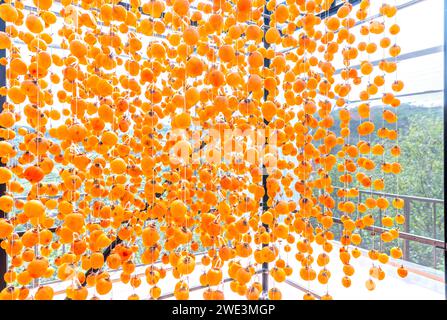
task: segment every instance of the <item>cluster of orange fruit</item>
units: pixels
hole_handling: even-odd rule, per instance
[[[30,11],[22,0],[6,0],[0,6],[0,17],[7,25],[0,35],[0,48],[8,53],[0,62],[6,69],[7,84],[0,92],[7,99],[0,114],[0,184],[6,184],[6,193],[0,196],[0,208],[5,214],[0,220],[1,249],[8,255],[7,287],[0,293],[2,299],[52,299],[55,292],[44,280],[54,278],[67,282],[66,297],[73,299],[97,298],[113,291],[110,271],[120,270],[120,281],[137,289],[142,279],[136,272],[136,260],[148,265],[143,276],[150,287],[149,296],[156,300],[162,293],[158,285],[169,271],[178,280],[173,293],[178,300],[189,298],[188,275],[198,268],[195,253],[205,251],[200,263],[204,270],[199,280],[206,287],[205,299],[223,299],[223,278],[231,277],[230,289],[249,299],[259,299],[263,289],[256,271],[262,263],[270,263],[270,276],[277,284],[290,277],[327,284],[331,276],[329,253],[334,249],[334,211],[342,212],[339,256],[345,275],[341,283],[349,288],[354,269],[349,260],[360,256],[361,230],[378,224],[387,230],[380,235],[382,242],[398,242],[404,200],[372,196],[359,203],[359,188],[379,191],[384,189],[384,175],[400,173],[396,107],[401,103],[395,94],[403,89],[403,82],[391,80],[401,48],[392,42],[401,29],[393,22],[397,9],[394,5],[382,4],[378,18],[362,23],[373,14],[371,0],[362,0],[357,7],[345,1],[334,15],[325,15],[335,0],[131,0],[127,5],[115,0],[29,0]],[[251,139],[235,136],[228,143],[242,146],[229,161],[208,161],[225,142],[210,144],[206,132],[214,128],[223,135],[225,130],[265,130],[276,142],[258,150]],[[403,255],[397,245],[387,252],[372,248],[368,254],[373,263],[366,286],[371,291],[385,275],[379,264]],[[378,95],[382,93],[384,127],[375,128],[368,100]],[[202,133],[204,157],[193,163],[187,162],[196,147],[190,142],[199,129]],[[302,268],[294,273],[285,256],[293,251]],[[368,60],[368,56],[381,51],[386,58],[376,65]],[[275,286],[268,291],[269,299],[282,299],[281,291]],[[383,157],[380,177],[371,176],[377,165],[376,156]],[[187,156],[170,152],[180,145]],[[351,119],[356,117],[362,124],[352,129]],[[380,222],[374,212],[379,208],[384,214]],[[402,266],[397,273],[404,278],[408,271]],[[352,98],[363,101],[355,107],[349,103]],[[331,181],[333,172],[340,173],[339,181]],[[184,130],[180,135],[171,135],[173,129]],[[335,204],[335,194],[343,200]],[[268,174],[264,187],[262,174]],[[377,136],[381,143],[370,142]],[[304,299],[315,298],[308,292]],[[361,90],[354,97],[354,87]],[[130,299],[140,298],[135,292]]]

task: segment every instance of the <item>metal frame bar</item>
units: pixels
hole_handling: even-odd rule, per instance
[[[412,234],[404,232],[399,232],[399,238],[403,239],[407,241],[414,241],[423,244],[430,245],[436,248],[439,248],[444,249],[445,245],[444,241],[431,238]],[[364,230],[367,230],[380,234],[384,232],[389,231],[389,229],[377,226],[369,226],[364,228]],[[333,216],[333,221],[338,224],[343,224],[340,218],[334,217]]]
[[[447,51],[446,53],[447,45],[447,0],[444,0],[444,145],[447,138],[447,133],[445,129],[447,121],[447,93],[446,89],[447,79]],[[445,298],[447,301],[447,248],[444,248],[444,272],[445,294]],[[447,234],[445,230],[447,223],[447,217],[445,213],[445,204],[444,207],[444,240],[447,244]],[[445,165],[446,161],[444,156],[444,181],[446,180]]]
[[[439,89],[441,90],[431,90],[418,92],[403,94],[395,95],[396,98],[415,97],[418,96],[434,94],[440,94],[444,92],[444,89]],[[349,104],[360,103],[365,102],[361,100],[347,100]],[[371,98],[367,101],[378,101],[382,99],[382,97],[377,97],[373,98]]]
[[[262,265],[262,290],[261,299],[268,300],[268,289],[269,265],[266,261]],[[267,182],[268,176],[267,171],[265,165],[263,165],[262,172],[263,175],[262,182],[264,190],[264,194],[262,202],[262,211],[264,212],[269,209],[268,204]],[[271,12],[267,8],[268,1],[265,2],[264,9],[264,26],[269,26],[270,22],[270,18]],[[265,38],[267,28],[262,29],[264,33],[263,40],[263,45],[266,50],[271,46],[267,42]],[[268,68],[270,65],[270,59],[264,58],[264,68]],[[269,94],[268,90],[264,88],[264,93],[263,98],[266,102]],[[263,223],[263,227],[268,231],[269,230],[269,226]],[[263,123],[267,126],[269,122],[265,118]],[[267,145],[267,137],[266,135],[265,145]],[[268,245],[266,244],[262,244],[262,248]]]
[[[398,63],[399,62],[400,62],[408,60],[438,53],[443,52],[443,46],[441,45],[442,46],[437,46],[423,49],[406,53],[399,55]],[[375,66],[379,65],[379,63],[385,60],[386,61],[393,61],[396,59],[394,58],[389,58],[385,59],[380,59],[373,61],[369,62]],[[356,65],[351,67],[353,69],[359,70],[360,69],[360,65]],[[344,69],[340,69],[335,72],[335,76],[341,73]]]
[[[312,294],[315,297],[319,300],[321,300],[321,296],[314,292],[315,291],[309,290],[307,289],[302,286],[296,282],[292,280],[288,279],[287,278],[284,282],[289,285],[296,289],[300,290],[304,292]]]
[[[364,193],[364,194],[381,196],[390,197],[397,197],[401,198],[405,200],[412,200],[416,201],[433,203],[444,204],[444,199],[427,198],[416,196],[402,195],[390,193],[379,192],[375,191],[363,190],[359,190],[359,193]],[[334,189],[343,189],[343,187],[334,187]]]
[[[410,233],[410,224],[411,218],[410,214],[411,210],[411,200],[407,200],[409,201],[404,201],[404,218],[405,216],[404,230],[406,233]],[[405,259],[408,260],[410,259],[410,243],[408,238],[404,242],[404,250],[403,254]]]
[[[425,0],[410,0],[408,2],[397,6],[398,11],[399,10],[409,7],[416,4],[420,2],[427,1]],[[359,21],[354,25],[356,26],[360,25],[362,24],[373,20],[381,16],[382,15],[379,14],[372,16],[365,19],[366,20]],[[280,53],[285,53],[289,52],[298,48],[299,47],[292,47],[290,48],[285,49]],[[332,15],[336,13],[336,11],[332,13]],[[331,15],[324,15],[326,17]],[[359,3],[360,1],[356,2]],[[337,33],[338,31],[334,32]]]

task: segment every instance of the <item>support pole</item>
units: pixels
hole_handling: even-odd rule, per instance
[[[411,200],[407,199],[405,199],[404,206],[404,215],[405,219],[404,230],[407,233],[411,233],[410,226],[410,220],[411,204]],[[404,243],[404,251],[403,255],[405,260],[410,261],[410,242],[407,238]]]
[[[444,144],[447,139],[447,133],[445,128],[447,121],[447,94],[446,90],[447,78],[447,51],[446,53],[447,45],[447,41],[446,37],[447,33],[447,0],[444,0],[444,103]],[[447,301],[447,246],[447,234],[445,230],[447,223],[447,217],[444,209],[444,269],[445,291],[445,298]],[[444,182],[446,178],[445,167],[444,167]],[[444,158],[444,165],[446,161]]]
[[[2,290],[6,287],[6,283],[4,279],[4,275],[7,270],[7,256],[6,251],[0,248],[0,290]],[[6,86],[6,68],[4,65],[0,65],[0,88]],[[6,101],[6,96],[0,94],[0,112],[4,111],[3,110],[3,105]],[[6,184],[0,184],[0,196],[4,195],[6,191]],[[5,32],[5,21],[0,18],[0,31]],[[2,49],[0,52],[0,58],[6,57],[6,49]],[[0,218],[6,218],[6,213],[0,210]],[[0,166],[5,166],[5,164],[0,161]],[[0,4],[4,4],[4,0],[0,0]],[[0,140],[1,141],[4,139],[0,138]]]
[[[269,278],[269,263],[262,263],[262,293],[261,298],[267,300],[268,296],[269,284],[268,282]],[[267,182],[268,177],[267,170],[264,164],[262,170],[263,177],[262,181],[264,190],[262,209],[263,213],[269,209],[268,205]],[[271,12],[267,8],[268,0],[264,7],[264,14],[263,33],[264,31],[263,44],[265,49],[267,49],[271,46],[266,42],[265,36],[270,24],[270,18]],[[269,68],[270,64],[270,59],[264,58],[264,68]],[[264,88],[264,101],[267,101],[268,94],[269,94],[268,90]],[[263,223],[263,227],[268,231],[269,230],[269,226]],[[269,123],[265,118],[264,121],[265,127],[267,127]],[[267,141],[268,137],[266,135],[265,140],[266,138],[265,146],[267,146]],[[263,247],[267,246],[267,244],[262,244]]]

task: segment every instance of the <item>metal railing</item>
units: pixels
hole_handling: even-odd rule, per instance
[[[439,259],[439,250],[443,251],[447,249],[444,239],[444,200],[424,197],[403,195],[365,190],[359,190],[358,202],[362,202],[366,197],[375,196],[383,197],[390,201],[398,197],[404,201],[404,207],[401,213],[405,218],[405,222],[399,233],[399,237],[403,242],[403,259],[407,261],[438,269]],[[416,253],[412,248],[412,243],[416,243],[423,246],[427,246],[431,247],[432,255],[432,259],[431,263],[422,263],[413,259],[411,254]],[[416,234],[415,217],[420,214],[419,218],[429,218],[427,222],[420,226],[418,226],[430,231],[423,234]],[[375,225],[364,229],[371,231],[371,237],[389,230],[388,229]],[[340,217],[336,215],[341,213],[338,210],[334,209],[334,222],[341,224]],[[385,212],[377,208],[377,213],[376,220],[380,221]],[[338,202],[341,200],[334,191],[334,198],[336,202],[336,209]],[[444,259],[444,253],[441,258]],[[440,269],[444,268],[442,264]]]

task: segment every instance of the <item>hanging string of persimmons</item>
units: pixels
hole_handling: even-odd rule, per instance
[[[365,284],[370,291],[386,276],[380,265],[403,257],[398,244],[399,226],[405,223],[402,198],[390,199],[372,194],[385,189],[385,178],[400,174],[396,108],[401,104],[395,94],[403,90],[403,82],[397,79],[397,58],[402,49],[394,42],[400,31],[395,19],[397,6],[385,2],[373,13],[371,0],[362,0],[356,7],[345,1],[333,15],[328,13],[335,0],[220,0],[206,1],[170,0],[132,0],[127,4],[112,0],[6,0],[0,6],[0,17],[7,25],[0,35],[0,48],[7,53],[0,61],[5,68],[7,84],[0,91],[5,100],[0,117],[0,183],[6,185],[6,192],[0,198],[0,231],[1,247],[8,256],[8,270],[3,276],[8,286],[0,293],[0,299],[53,299],[56,293],[47,280],[58,279],[67,284],[63,296],[71,299],[108,298],[118,284],[112,280],[112,272],[119,272],[118,281],[133,288],[129,299],[158,298],[163,294],[160,283],[169,275],[178,281],[172,288],[176,299],[188,299],[192,277],[205,286],[204,299],[224,299],[223,280],[230,277],[230,290],[249,299],[260,299],[263,290],[258,271],[262,263],[269,263],[272,285],[268,290],[268,299],[282,299],[278,284],[289,278],[306,282],[309,288],[316,281],[328,287],[323,299],[331,299],[330,284],[336,282],[350,288],[354,259],[361,256],[362,232],[376,226],[384,228],[364,252],[371,265]],[[382,94],[383,119],[373,119],[369,100]],[[336,279],[330,272],[333,265],[342,263],[344,274]],[[145,297],[135,292],[146,281],[149,289]],[[400,277],[407,277],[407,269],[402,265],[395,270]],[[371,195],[360,200],[359,189],[371,191]],[[380,52],[384,56],[375,63],[368,58]],[[265,11],[270,15],[270,25],[264,25]],[[339,212],[341,225],[335,222],[334,213]],[[144,264],[144,273],[137,273],[139,263]],[[309,289],[304,299],[316,298]],[[261,205],[267,192],[267,211]],[[265,187],[262,182],[264,174],[268,175]],[[352,125],[352,118],[359,121],[359,126]]]

